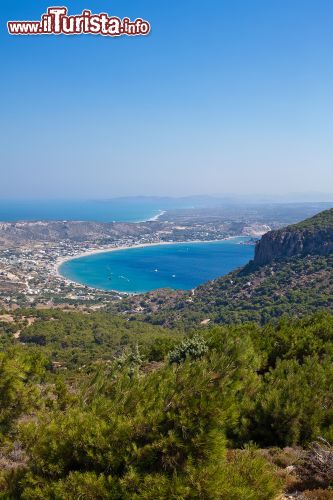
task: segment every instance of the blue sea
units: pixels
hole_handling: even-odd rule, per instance
[[[163,288],[190,290],[207,281],[226,274],[235,269],[246,264],[254,255],[254,246],[246,243],[250,239],[242,237],[217,242],[172,244],[168,245],[159,245],[140,248],[133,248],[101,253],[73,259],[62,264],[59,270],[62,275],[71,280],[94,288],[106,290],[113,290],[130,293],[141,293]]]
[[[134,199],[88,200],[0,200],[0,221],[7,221],[11,222],[23,220],[29,221],[40,220],[50,221],[51,220],[73,220],[107,222],[137,222],[147,220],[153,218],[164,210],[164,206],[161,206],[160,200],[149,200],[133,198]]]

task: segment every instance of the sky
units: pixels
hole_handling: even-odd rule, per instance
[[[167,0],[98,0],[62,1],[71,14],[79,14],[84,9],[124,17],[148,19],[152,28],[149,37],[53,36],[9,36],[6,25],[8,20],[37,20],[55,1],[0,0],[0,48],[1,68],[0,91],[0,195],[1,199],[52,198],[103,198],[134,195],[181,196],[200,194],[248,194],[333,193],[333,0]]]

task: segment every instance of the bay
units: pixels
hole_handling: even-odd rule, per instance
[[[63,263],[59,268],[60,274],[68,279],[97,289],[112,290],[129,293],[141,293],[163,288],[190,290],[207,281],[226,274],[235,269],[246,264],[254,255],[254,246],[249,243],[250,238],[239,237],[216,242],[184,243],[177,243],[165,245],[158,245],[125,249],[93,254],[69,260]]]

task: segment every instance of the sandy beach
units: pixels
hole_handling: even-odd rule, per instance
[[[156,221],[162,216],[166,213],[166,210],[160,210],[159,213],[154,216],[150,218],[146,221],[141,221],[143,222]]]

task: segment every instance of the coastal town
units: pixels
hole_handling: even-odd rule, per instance
[[[115,222],[111,223],[64,221],[38,221],[0,222],[0,307],[10,309],[29,307],[55,307],[102,308],[112,301],[120,301],[124,294],[115,291],[95,289],[66,279],[58,271],[59,265],[66,260],[90,253],[147,245],[199,241],[216,241],[237,236],[250,236],[250,244],[254,244],[256,239],[271,229],[280,227],[287,223],[282,212],[269,210],[264,207],[255,210],[252,208],[237,212],[237,217],[233,212],[202,209],[194,210],[175,210],[171,212],[163,212],[152,220],[139,223]],[[298,218],[298,213],[293,214],[289,209],[290,222]]]
[[[255,237],[265,232],[270,228],[261,224],[243,225],[241,232],[230,224],[222,221],[205,226],[199,222],[180,225],[176,222],[154,220],[139,224],[128,224],[120,223],[106,224],[63,222],[25,222],[0,224],[0,307],[13,308],[33,306],[46,307],[57,306],[101,308],[112,300],[119,300],[123,295],[116,292],[93,289],[81,284],[69,281],[59,274],[58,267],[65,260],[94,252],[172,242],[220,240],[240,234]]]

